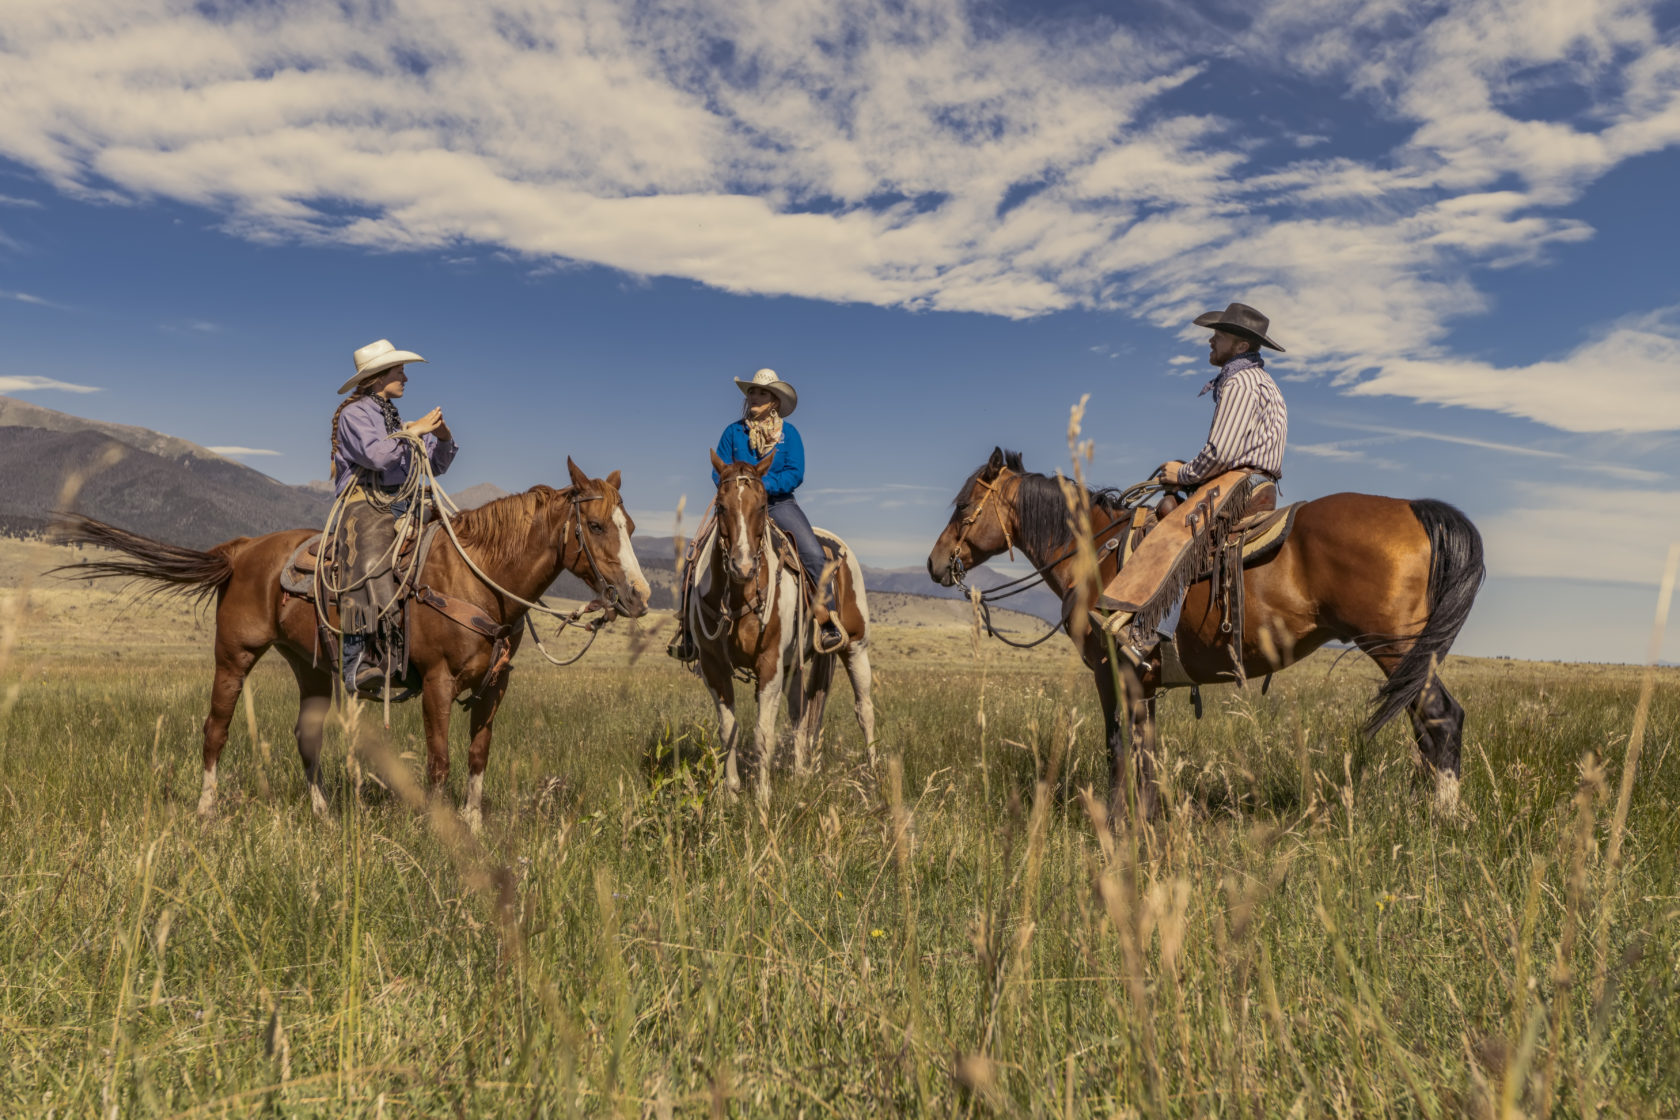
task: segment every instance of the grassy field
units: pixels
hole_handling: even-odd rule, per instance
[[[1462,818],[1435,816],[1399,727],[1364,745],[1353,734],[1376,676],[1368,664],[1321,655],[1277,678],[1270,695],[1214,689],[1199,723],[1181,693],[1161,702],[1171,813],[1150,830],[1097,828],[1084,793],[1107,783],[1092,691],[1060,640],[1031,655],[973,643],[959,616],[902,616],[877,639],[878,762],[869,764],[840,684],[814,777],[779,774],[769,810],[722,797],[704,690],[662,656],[663,634],[605,639],[581,666],[559,671],[522,656],[486,777],[488,823],[477,842],[413,787],[420,712],[401,708],[388,734],[368,712],[333,726],[326,760],[332,820],[311,817],[291,739],[293,687],[279,663],[261,665],[222,765],[220,819],[198,823],[198,731],[209,683],[208,634],[172,605],[113,610],[109,593],[25,586],[48,554],[9,546],[1,562],[0,749],[0,1116],[760,1116],[1672,1116],[1680,1114],[1680,674],[1659,674],[1632,783],[1624,769],[1644,673],[1634,669],[1452,659],[1443,674],[1469,711]],[[458,727],[452,796],[461,793],[464,731]]]

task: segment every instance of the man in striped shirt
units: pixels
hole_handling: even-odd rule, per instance
[[[1260,347],[1284,350],[1268,337],[1269,319],[1248,305],[1233,302],[1222,312],[1207,312],[1193,321],[1212,330],[1209,360],[1220,372],[1203,387],[1200,395],[1213,392],[1215,412],[1206,443],[1193,459],[1168,461],[1156,473],[1165,481],[1193,491],[1228,471],[1245,470],[1275,482],[1280,478],[1287,435],[1287,410],[1278,387],[1265,369]],[[1165,588],[1131,586],[1151,564],[1138,564],[1152,543],[1164,547],[1173,543],[1165,532],[1159,541],[1146,537],[1138,552],[1106,589],[1100,607],[1114,611],[1102,618],[1102,624],[1123,641],[1127,652],[1140,662],[1147,660],[1156,641],[1162,645],[1164,683],[1178,683],[1169,678],[1182,673],[1172,641],[1180,619],[1185,587],[1182,579],[1167,578],[1177,584],[1172,603],[1157,602]],[[1275,498],[1275,487],[1263,487],[1250,508],[1267,508]],[[1154,634],[1140,633],[1138,624],[1155,615]],[[1186,506],[1194,506],[1197,497],[1193,492]]]

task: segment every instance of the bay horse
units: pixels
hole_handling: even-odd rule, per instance
[[[837,653],[818,654],[812,646],[812,621],[802,593],[800,571],[783,561],[773,541],[763,478],[774,462],[774,453],[756,463],[724,463],[714,450],[711,461],[719,476],[712,536],[696,557],[686,623],[699,651],[699,669],[717,709],[720,742],[726,750],[724,786],[732,794],[751,782],[760,801],[767,801],[780,693],[784,693],[793,731],[795,773],[807,772],[809,749],[819,734],[837,656],[845,666],[854,694],[854,712],[866,743],[872,751],[875,740],[868,644],[868,609],[861,568],[855,556],[837,536],[817,530],[844,555],[836,574],[836,620],[852,640]],[[752,749],[743,760],[734,708],[734,677],[738,670],[756,684],[757,712]]]
[[[1362,732],[1370,735],[1407,709],[1419,751],[1435,778],[1437,800],[1445,809],[1456,807],[1464,711],[1435,674],[1465,621],[1485,573],[1480,534],[1464,514],[1442,502],[1337,492],[1301,505],[1291,533],[1274,556],[1241,572],[1245,597],[1240,653],[1246,677],[1265,675],[1299,661],[1329,640],[1353,643],[1370,656],[1385,676]],[[1091,536],[1100,568],[1080,581],[1078,547],[1063,480],[1025,471],[1019,454],[995,448],[990,458],[965,481],[927,561],[930,577],[951,587],[962,572],[1017,546],[1065,604],[1063,624],[1095,678],[1104,717],[1110,760],[1109,818],[1123,819],[1131,769],[1138,780],[1138,807],[1147,818],[1158,811],[1155,707],[1158,667],[1137,668],[1124,656],[1111,668],[1109,642],[1087,622],[1085,608],[1118,569],[1120,550],[1101,547],[1130,525],[1131,511],[1112,490],[1087,490]],[[1175,640],[1185,669],[1198,684],[1230,680],[1231,658],[1207,577],[1189,587]]]
[[[303,529],[239,538],[199,551],[158,541],[74,514],[60,522],[58,539],[122,552],[131,559],[99,561],[62,568],[74,578],[120,577],[215,603],[214,677],[209,713],[203,725],[203,776],[198,811],[203,818],[215,814],[218,762],[245,679],[265,651],[276,648],[294,671],[301,705],[294,730],[314,811],[322,815],[328,807],[320,786],[320,750],[337,674],[332,654],[318,642],[316,604],[282,589],[280,577],[294,551],[316,531]],[[565,570],[574,573],[606,600],[607,613],[638,617],[646,612],[649,590],[630,543],[634,525],[619,498],[620,472],[592,481],[568,458],[571,487],[559,490],[543,485],[452,515],[456,534],[474,562],[502,591],[495,590],[473,573],[444,531],[439,531],[417,581],[441,597],[463,601],[490,621],[511,628],[507,658],[517,651],[527,607],[502,592],[533,601]],[[450,770],[448,742],[451,703],[461,696],[471,718],[465,821],[475,832],[482,824],[482,786],[496,714],[508,684],[511,663],[492,674],[492,639],[440,612],[410,604],[409,660],[420,677],[429,785],[440,794]]]

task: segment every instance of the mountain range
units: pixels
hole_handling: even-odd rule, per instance
[[[35,536],[47,529],[54,510],[69,509],[169,542],[201,548],[235,537],[324,523],[332,499],[325,482],[293,487],[191,442],[143,428],[90,420],[0,395],[0,474],[8,483],[0,492],[0,535]],[[672,537],[637,537],[633,545],[654,590],[654,607],[673,606],[676,550]],[[961,591],[934,585],[924,568],[886,569],[864,566],[865,583],[868,590],[957,599],[965,597]],[[1007,600],[1009,608],[1052,620],[1060,618],[1060,601],[1043,588]],[[508,493],[491,483],[481,483],[450,495],[461,508],[473,508]],[[552,590],[557,596],[588,598],[582,583],[565,575]],[[983,589],[997,586],[1007,578],[982,567],[970,573],[970,581]]]

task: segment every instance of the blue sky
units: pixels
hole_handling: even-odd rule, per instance
[[[705,452],[740,405],[729,379],[770,365],[798,387],[809,468],[801,503],[881,567],[920,563],[960,482],[996,443],[1022,450],[1032,469],[1065,467],[1068,408],[1086,393],[1094,479],[1120,485],[1198,449],[1209,420],[1201,311],[1243,299],[1271,315],[1291,422],[1284,491],[1291,500],[1346,489],[1453,501],[1483,529],[1492,577],[1459,648],[1473,654],[1640,660],[1667,541],[1680,536],[1680,277],[1674,185],[1680,178],[1680,5],[1612,0],[1466,0],[1451,4],[1285,0],[1258,4],[680,3],[403,1],[185,4],[167,0],[7,0],[0,16],[0,390],[81,415],[139,424],[224,449],[289,483],[325,475],[327,421],[354,348],[381,336],[423,354],[404,408],[443,406],[464,448],[448,483],[561,481],[567,453],[595,475],[619,467],[643,532],[665,533],[680,496],[694,513],[709,494]]]

